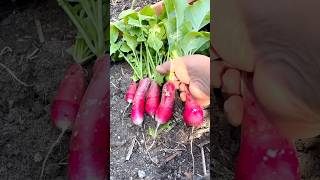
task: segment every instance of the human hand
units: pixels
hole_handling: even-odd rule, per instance
[[[174,72],[175,76],[174,81],[176,87],[180,92],[180,97],[182,101],[186,101],[186,93],[188,90],[198,103],[202,106],[208,106],[210,103],[210,58],[206,56],[202,55],[191,55],[189,56],[182,57],[172,60],[173,61],[168,61],[161,65],[156,68],[157,71],[162,74],[166,74],[170,73],[170,70]]]
[[[216,89],[221,87],[227,98],[224,105],[226,114],[232,125],[239,125],[242,120],[244,110],[241,92],[241,72],[253,72],[253,86],[255,94],[264,111],[270,120],[289,138],[299,138],[312,137],[320,134],[320,53],[319,49],[320,39],[320,22],[312,20],[320,15],[318,8],[320,5],[319,1],[280,0],[275,3],[271,1],[264,0],[259,2],[252,0],[226,0],[222,1],[214,1],[213,7],[214,17],[214,23],[212,23],[213,42],[213,46],[223,61],[213,61],[213,85]]]
[[[163,9],[163,1],[160,1],[156,3],[152,5],[152,6],[155,11],[157,15],[160,15]],[[193,2],[197,0],[185,0],[189,3],[192,3]]]

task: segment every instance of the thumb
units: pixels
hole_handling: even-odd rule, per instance
[[[170,61],[166,61],[166,62],[162,64],[157,66],[156,69],[160,74],[168,74],[170,71],[171,62]]]

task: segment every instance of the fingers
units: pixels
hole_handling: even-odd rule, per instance
[[[228,120],[231,125],[235,126],[239,126],[241,123],[243,117],[244,109],[242,98],[240,95],[242,93],[240,92],[241,86],[241,80],[240,71],[236,69],[234,69],[229,65],[222,61],[213,61],[213,74],[214,72],[213,80],[213,84],[214,88],[221,88],[223,92],[227,99],[226,100],[224,104],[224,109]]]
[[[240,71],[236,69],[233,69],[230,65],[226,64],[222,61],[213,61],[213,74],[214,72],[213,81],[213,87],[216,88],[222,88],[222,90],[227,96],[234,95],[239,95],[240,93]]]
[[[187,87],[186,84],[182,83],[181,83],[179,87],[179,91],[183,92],[187,91]]]
[[[214,74],[212,82],[213,82],[213,87],[216,88],[220,88],[222,83],[221,82],[222,77],[223,73],[226,68],[222,61],[214,61],[212,62],[213,64],[213,72]]]
[[[156,69],[160,74],[168,74],[170,71],[171,62],[170,61],[166,61],[166,62],[162,64],[157,66]]]
[[[240,95],[240,71],[238,70],[233,69],[229,69],[223,74],[222,81],[222,92],[227,93],[229,95]]]
[[[188,57],[179,57],[181,58],[177,58],[172,61],[166,61],[166,62],[162,64],[157,66],[156,69],[160,74],[168,74],[171,72],[175,73],[176,79],[177,79],[181,82],[188,84],[190,83],[190,78],[187,67],[185,61],[188,60]]]
[[[186,84],[182,83],[179,85],[180,97],[180,98],[184,103],[186,99],[186,93],[188,90],[188,88]]]
[[[244,107],[242,97],[241,97],[237,95],[233,95],[226,100],[224,104],[224,109],[227,117],[230,124],[234,126],[238,126],[241,124],[243,116],[244,111]]]
[[[186,96],[187,92],[190,92],[192,96],[193,96],[200,106],[205,107],[207,107],[210,103],[210,97],[201,91],[197,86],[192,83],[191,82],[190,86],[189,86],[183,83],[180,83],[179,88],[180,94],[180,98],[184,103],[186,100]]]
[[[201,90],[196,83],[191,82],[188,89],[194,98],[195,98],[199,105],[204,106],[202,107],[206,107],[209,106],[210,102],[210,94],[208,95]]]
[[[160,1],[156,3],[151,6],[155,11],[155,12],[157,16],[161,15],[161,13],[163,9],[163,1]],[[197,0],[187,0],[188,3],[192,3],[193,2]]]
[[[186,92],[180,92],[180,97],[181,101],[185,102],[186,100]]]

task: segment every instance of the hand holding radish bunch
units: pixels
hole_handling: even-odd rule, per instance
[[[186,101],[187,90],[189,90],[191,94],[200,105],[204,107],[210,105],[210,58],[206,56],[202,55],[191,55],[175,59],[172,61],[168,61],[161,65],[157,66],[157,71],[162,74],[168,74],[171,68],[171,64],[173,64],[173,70],[172,70],[175,75],[174,80],[175,87],[180,91],[180,97],[182,101]]]

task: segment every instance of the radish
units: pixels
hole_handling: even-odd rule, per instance
[[[105,55],[102,59],[97,60],[93,69],[95,71],[81,102],[80,108],[75,121],[69,149],[68,170],[68,178],[71,180],[76,180],[80,179],[85,180],[102,180],[106,178],[107,174],[109,147],[109,123],[108,119],[109,115],[109,80],[107,77],[109,66],[109,56]]]
[[[158,124],[157,126],[159,126],[161,124],[166,124],[171,118],[173,114],[174,103],[175,97],[175,86],[173,82],[169,81],[163,85],[162,91],[161,100],[155,115],[155,120],[156,120]]]
[[[185,106],[183,114],[183,119],[186,125],[188,126],[192,126],[191,135],[190,146],[190,150],[192,158],[193,168],[193,175],[194,173],[194,164],[193,145],[193,132],[195,127],[197,127],[201,126],[204,120],[204,115],[202,107],[196,102],[190,93],[190,92],[187,91],[186,94],[186,99]]]
[[[69,67],[64,76],[64,79],[60,83],[57,93],[53,99],[53,102],[51,108],[51,118],[53,126],[61,130],[61,132],[56,141],[50,147],[42,164],[41,174],[40,175],[40,179],[42,179],[46,163],[48,159],[50,154],[53,150],[53,149],[60,141],[66,131],[71,129],[77,114],[80,104],[80,102],[85,91],[86,85],[84,72],[82,67],[78,64],[74,64]]]
[[[163,86],[162,90],[161,101],[158,107],[155,115],[155,119],[157,123],[154,135],[153,141],[149,148],[147,148],[147,151],[151,149],[153,146],[154,145],[157,134],[157,132],[161,124],[166,124],[171,118],[173,114],[174,103],[175,97],[175,86],[173,82],[171,81],[167,81]]]
[[[183,114],[183,119],[186,125],[189,126],[197,127],[201,125],[203,123],[204,119],[204,115],[202,107],[197,103],[189,92],[187,92],[185,106]]]
[[[244,84],[243,94],[245,111],[242,123],[242,129],[240,151],[236,166],[235,179],[240,180],[267,180],[271,179],[294,180],[300,180],[299,165],[293,143],[282,135],[276,127],[269,121],[261,110],[258,103],[257,104],[252,88],[252,78],[247,77]]]
[[[125,100],[130,104],[131,104],[134,98],[136,91],[137,87],[137,83],[134,81],[132,81],[129,86],[125,96]]]
[[[133,100],[131,115],[131,119],[134,124],[140,126],[142,125],[144,113],[144,110],[145,96],[150,84],[150,80],[149,78],[145,78],[141,80],[140,79],[138,87],[136,91],[135,96]]]
[[[53,100],[51,111],[51,117],[53,125],[58,128],[62,131],[66,129],[70,129],[76,117],[80,104],[80,102],[85,91],[86,86],[85,83],[85,77],[83,69],[81,65],[77,64],[72,64],[66,72],[63,79],[60,84],[56,95]]]
[[[148,91],[146,96],[146,100],[145,109],[146,113],[152,117],[154,117],[157,109],[159,105],[160,99],[160,88],[158,84],[153,80],[152,82],[151,80],[151,84]]]
[[[121,120],[123,126],[123,119],[125,114],[127,110],[131,104],[134,98],[136,91],[137,87],[137,83],[134,81],[132,81],[129,86],[125,96],[125,100],[129,103],[128,104],[123,112]]]

